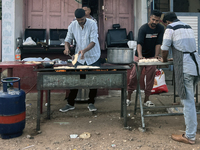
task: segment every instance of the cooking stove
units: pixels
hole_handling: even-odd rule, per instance
[[[47,108],[47,118],[51,119],[50,118],[50,90],[59,89],[98,89],[107,88],[105,89],[120,88],[121,90],[121,111],[120,116],[125,118],[124,119],[124,127],[127,127],[127,111],[126,100],[127,78],[127,70],[132,68],[128,65],[118,65],[108,64],[104,64],[99,67],[98,69],[90,68],[82,69],[84,68],[79,69],[77,68],[69,69],[65,69],[59,68],[61,69],[47,68],[38,68],[34,70],[37,71],[37,83],[38,97],[37,106],[38,104],[37,111],[37,124],[36,129],[40,131],[40,115],[42,107],[41,103],[42,103],[41,93],[43,93],[40,91],[46,90],[48,91],[47,102],[48,103]]]

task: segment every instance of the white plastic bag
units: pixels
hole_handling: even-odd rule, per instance
[[[137,46],[137,42],[135,41],[128,41],[127,43],[130,49],[131,48],[134,50],[136,50]]]
[[[137,48],[137,41],[128,41],[127,44],[129,47],[129,48],[133,49],[133,59],[134,61],[135,52]]]
[[[40,61],[44,60],[40,57],[27,57],[29,58],[25,58],[21,61]]]
[[[28,37],[23,44],[24,45],[36,45],[36,42],[33,41],[31,37]]]

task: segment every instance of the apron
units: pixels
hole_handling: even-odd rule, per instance
[[[176,89],[180,98],[182,99],[186,99],[186,92],[184,84],[183,68],[183,52],[179,51],[173,47],[172,54],[173,52],[173,58],[176,58],[174,59],[173,60],[174,69],[175,79]]]
[[[197,72],[198,77],[199,75],[199,67],[194,54],[196,51],[192,52],[183,52],[183,54],[190,54],[191,57],[195,63]]]
[[[196,66],[197,74],[199,77],[199,70],[198,63],[197,63],[194,53],[197,51],[191,52],[183,52],[176,50],[178,49],[173,48],[173,57],[177,59],[173,59],[174,69],[175,77],[176,85],[176,89],[180,98],[182,99],[186,99],[186,93],[184,85],[183,67],[183,55],[186,54],[190,54],[190,55],[192,59],[195,62]]]

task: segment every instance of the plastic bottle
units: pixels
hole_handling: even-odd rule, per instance
[[[21,51],[18,46],[17,49],[15,51],[15,61],[21,61]]]

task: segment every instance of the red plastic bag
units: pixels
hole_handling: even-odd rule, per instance
[[[161,69],[158,70],[157,68],[156,73],[154,81],[153,89],[151,90],[151,94],[156,94],[164,92],[168,92],[168,90],[165,80],[165,75],[163,70]]]

